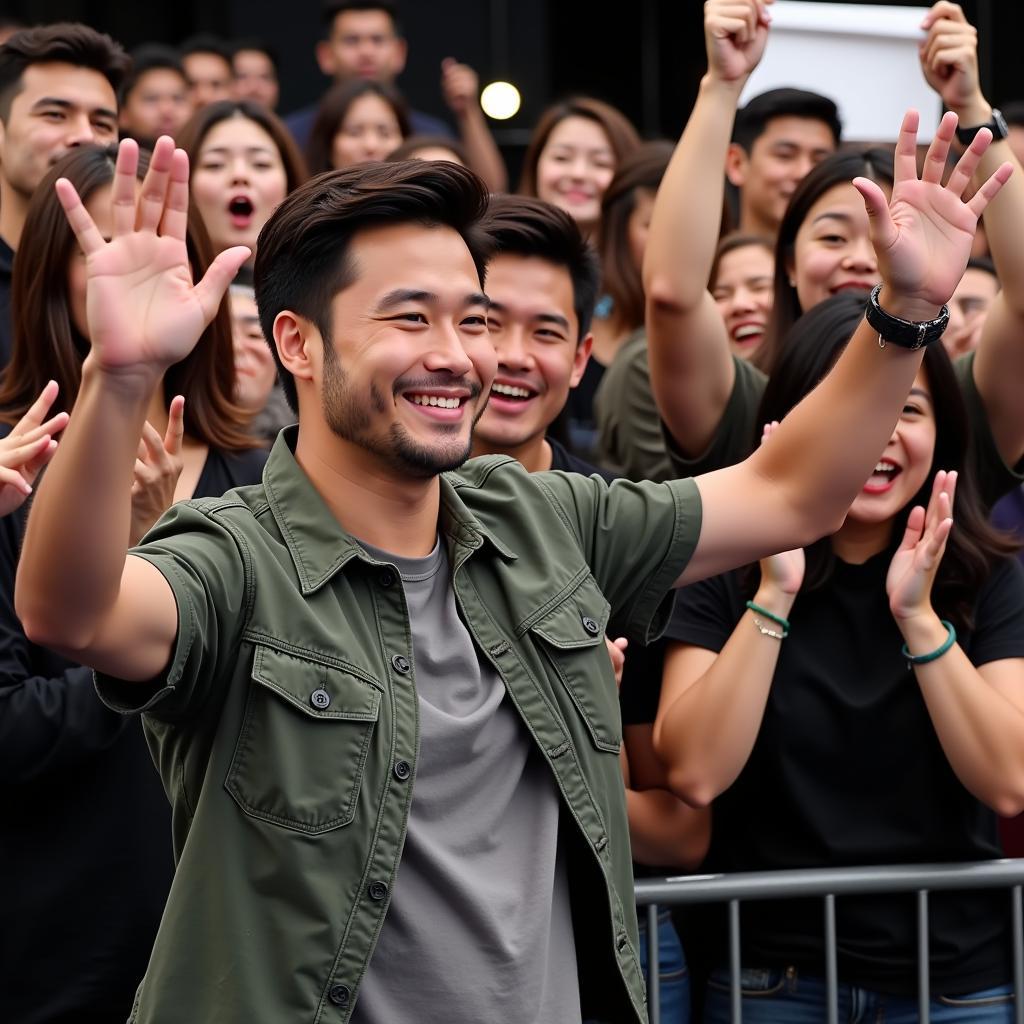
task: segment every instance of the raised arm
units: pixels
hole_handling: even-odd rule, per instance
[[[704,24],[708,64],[695,105],[660,186],[653,211],[643,266],[651,386],[661,415],[681,452],[695,456],[706,448],[720,420],[734,384],[735,372],[725,325],[708,287],[719,232],[724,193],[724,167],[739,97],[745,82],[763,54],[768,32],[765,4],[759,0],[708,0]]]
[[[491,192],[498,193],[506,191],[508,186],[507,170],[503,159],[481,109],[478,98],[478,75],[472,68],[447,57],[442,64],[442,90],[445,100],[456,120],[460,137],[466,151],[470,166],[484,181]]]
[[[1024,174],[1016,173],[986,211],[985,227],[991,253],[1002,287],[986,317],[973,367],[975,382],[985,407],[995,442],[1004,461],[1013,467],[1024,457],[1024,260],[1020,227],[1024,222]],[[969,127],[991,122],[992,108],[980,89],[977,54],[977,33],[956,4],[943,0],[932,7],[923,25],[929,31],[921,51],[922,70],[929,83],[941,97],[946,107],[956,113],[962,126]],[[979,163],[975,176],[978,181],[986,179],[1004,161],[1018,165],[1007,140],[994,141]]]
[[[804,546],[837,529],[885,445],[922,360],[922,354],[890,343],[880,347],[878,334],[863,320],[833,370],[785,419],[771,440],[741,464],[697,478],[704,510],[699,544],[679,582],[690,582],[754,561],[770,553]],[[1002,164],[966,204],[961,197],[990,141],[990,132],[981,130],[943,187],[941,178],[956,125],[955,114],[946,113],[929,148],[922,177],[918,179],[916,165],[917,112],[910,111],[904,119],[896,149],[894,189],[890,203],[876,183],[860,178],[853,181],[865,200],[882,281],[879,303],[885,311],[908,322],[932,320],[951,296],[966,265],[978,218],[1012,173],[1011,164]]]
[[[166,136],[157,142],[147,177],[136,195],[137,144],[129,140],[121,143],[113,188],[113,238],[106,243],[68,180],[57,181],[58,195],[88,262],[87,312],[92,350],[85,361],[75,416],[37,494],[29,520],[15,591],[16,609],[31,640],[126,680],[146,680],[158,674],[168,662],[177,631],[177,610],[170,587],[157,569],[142,559],[126,557],[132,512],[130,493],[138,446],[150,397],[167,368],[189,353],[214,314],[230,280],[249,251],[238,247],[220,254],[201,282],[192,285],[185,242],[188,204],[188,160]]]

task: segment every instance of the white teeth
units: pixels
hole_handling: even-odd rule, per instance
[[[531,393],[527,389],[498,383],[492,384],[492,391],[504,396],[522,398],[529,398]]]
[[[764,333],[763,327],[759,325],[746,325],[739,328],[735,331],[735,338],[740,339],[755,335],[759,335]]]
[[[898,469],[894,465],[887,463],[879,462],[874,469],[874,473],[894,473]]]
[[[447,398],[435,396],[417,395],[413,395],[411,399],[414,404],[425,406],[431,406],[452,409],[458,408],[460,404],[460,399],[456,398]]]

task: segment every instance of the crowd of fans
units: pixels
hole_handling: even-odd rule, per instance
[[[114,712],[97,699],[91,670],[28,638],[15,607],[15,584],[33,490],[73,416],[92,339],[86,297],[89,265],[56,184],[69,181],[104,239],[116,234],[115,167],[119,139],[139,143],[138,182],[163,135],[188,155],[190,199],[181,214],[194,281],[232,246],[251,251],[190,355],[168,369],[150,401],[130,488],[135,545],[174,503],[260,482],[273,440],[295,419],[296,395],[258,306],[260,234],[282,203],[313,176],[382,161],[447,161],[475,171],[492,195],[481,225],[488,238],[487,321],[498,369],[473,439],[473,455],[510,455],[525,467],[657,482],[726,470],[772,440],[776,427],[829,372],[861,325],[870,290],[892,278],[877,211],[888,203],[894,220],[918,218],[917,184],[957,183],[959,153],[995,136],[959,189],[982,200],[981,182],[1000,177],[952,296],[942,344],[931,346],[886,448],[842,524],[827,539],[682,588],[663,637],[646,645],[606,639],[620,687],[621,736],[593,738],[619,749],[635,874],[983,860],[1024,851],[1010,821],[1024,809],[1024,582],[1014,537],[1024,537],[1024,101],[995,110],[980,88],[976,32],[955,3],[938,0],[922,23],[921,71],[948,111],[920,177],[892,147],[845,143],[837,104],[813,91],[781,88],[738,102],[771,37],[769,2],[712,0],[703,6],[708,69],[679,140],[643,140],[625,115],[594,96],[572,96],[548,106],[535,125],[515,192],[478,101],[478,76],[470,66],[446,59],[439,83],[451,123],[419,112],[396,84],[408,55],[397,10],[386,0],[328,0],[315,60],[332,83],[316,106],[280,116],[277,54],[263,41],[196,37],[175,48],[151,43],[128,55],[116,41],[80,23],[17,28],[0,48],[0,807],[0,1019],[25,1024],[127,1019],[145,973],[188,823],[170,812],[168,773],[157,774],[140,720]],[[974,892],[935,896],[931,916],[933,1020],[1011,1020],[1009,903]],[[823,1020],[820,907],[763,903],[743,918],[744,1021]],[[839,972],[846,1000],[866,992],[893,1021],[917,1019],[913,904],[880,897],[839,903]],[[659,918],[662,1021],[729,1020],[727,946],[717,914]],[[297,970],[280,935],[282,970]]]

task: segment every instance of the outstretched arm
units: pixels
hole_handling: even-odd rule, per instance
[[[446,102],[456,119],[461,140],[465,148],[471,169],[483,179],[491,192],[498,193],[506,191],[508,184],[507,171],[503,159],[482,112],[478,98],[478,75],[472,68],[447,57],[442,64],[442,89]]]
[[[17,578],[15,607],[31,640],[58,650],[73,659],[125,679],[150,680],[168,663],[179,623],[173,594],[161,573],[146,560],[126,557],[132,512],[130,494],[138,444],[151,394],[168,367],[188,355],[215,313],[230,280],[249,251],[240,247],[220,254],[200,283],[192,284],[185,242],[188,202],[188,159],[166,136],[157,142],[146,178],[136,199],[137,144],[129,140],[121,143],[112,193],[113,238],[106,243],[69,181],[57,181],[58,196],[86,257],[88,277],[87,306],[91,351],[85,362],[75,417],[39,489],[29,521]],[[69,518],[69,507],[80,511]]]
[[[709,68],[701,83],[697,100],[657,193],[643,265],[651,386],[662,417],[680,451],[695,456],[706,448],[720,420],[734,384],[735,374],[725,323],[707,288],[718,238],[724,193],[724,167],[740,92],[764,52],[768,33],[768,18],[763,0],[708,0],[704,23]]]
[[[680,582],[690,582],[756,560],[768,554],[804,546],[838,528],[890,435],[922,360],[922,352],[879,343],[878,335],[863,320],[833,370],[784,420],[771,439],[741,464],[697,478],[704,510],[699,542]],[[990,141],[990,132],[981,130],[943,187],[941,178],[957,121],[952,112],[945,115],[929,148],[922,177],[918,180],[916,164],[917,112],[910,111],[904,119],[896,149],[894,190],[889,203],[876,183],[860,178],[854,181],[866,204],[882,279],[880,306],[889,313],[908,321],[932,320],[951,296],[966,265],[978,218],[1012,172],[1011,164],[1002,164],[966,204],[961,197]]]
[[[1004,461],[1013,467],[1024,457],[1024,259],[1024,252],[1020,244],[1020,227],[1024,222],[1024,174],[1016,173],[986,211],[985,226],[991,254],[998,270],[1002,289],[993,302],[983,327],[973,369],[976,385],[984,404],[995,442]],[[977,33],[957,4],[941,0],[930,11],[923,24],[929,31],[920,53],[923,73],[948,108],[957,114],[961,125],[969,127],[991,121],[992,108],[980,90],[977,55]],[[984,180],[1006,161],[1018,166],[1008,141],[999,140],[983,156],[975,173],[976,180]]]

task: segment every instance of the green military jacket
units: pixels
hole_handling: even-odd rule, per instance
[[[371,557],[343,531],[294,459],[294,427],[277,440],[260,485],[230,492],[221,499],[179,503],[132,553],[150,561],[166,576],[178,604],[179,630],[171,664],[162,678],[140,685],[98,675],[98,691],[111,708],[143,712],[149,743],[172,804],[177,872],[131,1020],[164,1024],[348,1021],[383,921],[400,861],[415,780],[418,731],[415,666],[403,590],[396,568]],[[670,608],[665,596],[693,552],[700,530],[700,497],[692,480],[638,485],[559,473],[528,474],[515,460],[489,456],[441,478],[440,531],[448,550],[457,605],[481,655],[495,667],[560,790],[584,1016],[617,1022],[646,1021],[644,987],[638,961],[628,828],[618,754],[621,730],[616,688],[604,642],[604,633],[649,638],[659,630]]]

